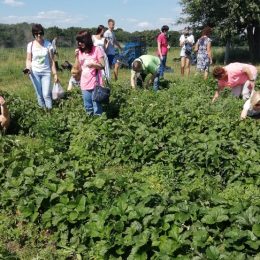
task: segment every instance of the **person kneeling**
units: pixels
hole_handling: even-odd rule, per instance
[[[260,91],[253,91],[251,96],[245,103],[242,110],[240,118],[243,119],[244,119],[248,116],[256,116],[260,115]]]
[[[142,84],[148,74],[152,74],[153,87],[154,91],[157,91],[159,87],[159,78],[160,70],[159,72],[160,64],[160,60],[158,57],[150,55],[143,55],[138,58],[134,60],[132,64],[131,77],[131,85],[134,90],[138,84],[142,86],[144,84]]]
[[[10,122],[10,117],[8,109],[5,101],[3,97],[1,95],[0,98],[0,130],[4,133],[6,132],[9,126]]]

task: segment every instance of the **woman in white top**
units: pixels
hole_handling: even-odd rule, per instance
[[[52,104],[51,89],[52,91],[51,82],[51,70],[54,76],[54,83],[58,82],[57,72],[55,65],[53,49],[51,43],[43,38],[44,34],[44,30],[41,24],[33,24],[32,29],[32,33],[34,40],[27,44],[27,48],[26,69],[23,71],[29,75],[35,89],[39,106],[46,109],[52,109]]]
[[[96,32],[96,35],[92,35],[92,39],[94,46],[96,46],[100,47],[103,51],[105,64],[104,69],[104,71],[102,71],[104,77],[104,72],[105,74],[105,78],[106,76],[109,81],[110,79],[110,75],[109,64],[107,56],[105,52],[106,49],[108,45],[108,43],[104,36],[105,28],[103,25],[99,25]]]
[[[190,73],[190,64],[192,51],[192,47],[194,43],[195,42],[194,37],[189,29],[190,28],[185,29],[179,40],[180,41],[181,53],[180,51],[181,61],[181,74],[183,77],[185,72],[185,68],[186,66],[188,76]]]

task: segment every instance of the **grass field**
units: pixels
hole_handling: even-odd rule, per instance
[[[25,50],[0,49],[0,94],[5,96],[11,113],[12,123],[10,133],[0,137],[0,259],[107,259],[163,259],[260,260],[260,152],[260,135],[259,120],[249,118],[243,122],[238,118],[244,101],[233,98],[226,90],[215,104],[210,104],[217,83],[211,77],[206,81],[192,69],[190,77],[180,78],[180,63],[172,60],[178,57],[179,48],[170,51],[167,64],[174,69],[174,73],[166,73],[159,92],[155,93],[151,90],[132,91],[130,87],[130,70],[120,69],[118,82],[112,81],[112,93],[110,104],[104,107],[105,113],[100,117],[88,117],[84,111],[80,91],[75,89],[59,102],[55,103],[51,112],[47,113],[38,108],[31,82],[22,72],[25,62]],[[61,49],[59,62],[73,61],[73,49]],[[70,75],[69,71],[59,73],[62,85],[66,88]]]

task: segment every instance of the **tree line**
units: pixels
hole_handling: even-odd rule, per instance
[[[31,30],[32,24],[24,23],[17,24],[0,24],[0,48],[25,48],[28,42],[29,42],[33,39],[32,37]],[[51,40],[56,36],[60,37],[59,38],[58,43],[58,47],[76,47],[76,35],[80,30],[87,29],[92,33],[95,34],[97,28],[93,28],[71,27],[64,29],[60,28],[56,26],[45,28],[45,38]],[[141,38],[145,39],[147,47],[156,47],[157,45],[156,38],[160,31],[159,29],[155,30],[146,30],[141,32],[137,31],[131,33],[119,28],[115,30],[115,33],[118,41],[125,43],[136,39],[141,37]],[[169,42],[170,46],[177,47],[179,46],[179,39],[182,32],[178,31],[170,30],[168,34],[169,38]],[[226,43],[222,39],[216,32],[212,37],[214,42],[214,46],[222,46]],[[233,38],[233,43],[236,45],[240,45],[245,43],[244,39],[238,36]],[[200,36],[200,28],[194,28],[194,35],[196,39]]]

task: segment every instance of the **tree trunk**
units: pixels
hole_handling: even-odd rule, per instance
[[[255,62],[260,61],[260,26],[259,24],[255,26],[248,26],[247,29],[247,35],[249,48],[250,58],[251,62]]]
[[[255,53],[254,53],[256,61],[258,61],[259,63],[260,59],[260,24],[256,26],[255,27],[254,37],[255,47]]]
[[[225,48],[225,52],[224,63],[225,65],[228,64],[229,60],[230,52],[231,41],[230,38],[228,38],[226,44]]]

